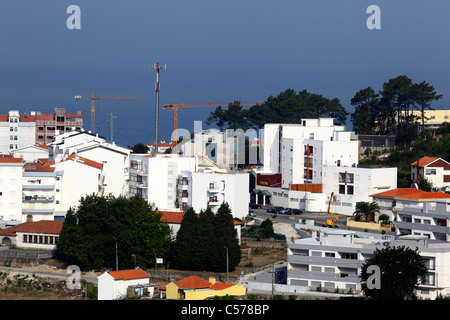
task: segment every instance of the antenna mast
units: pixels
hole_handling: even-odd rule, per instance
[[[161,69],[165,70],[166,69],[166,65],[163,66],[158,63],[151,65],[151,68],[156,70],[156,81],[155,85],[156,99],[156,104],[155,125],[155,149],[153,153],[153,157],[154,155],[155,157],[158,152],[158,130],[159,122],[158,124],[159,118],[159,93],[160,89],[159,82],[159,70]]]

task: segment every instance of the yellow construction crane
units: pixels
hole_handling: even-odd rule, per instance
[[[334,192],[332,192],[330,198],[328,207],[327,214],[328,215],[332,216],[334,219],[332,219],[326,220],[326,225],[324,225],[328,228],[337,228],[337,225],[334,223],[338,220],[338,216],[330,212],[330,209],[331,203],[334,199],[334,202],[336,199],[334,195]]]
[[[177,139],[178,119],[178,110],[182,111],[182,108],[187,107],[215,107],[220,106],[241,105],[241,106],[248,105],[254,105],[262,103],[259,101],[249,101],[247,102],[235,102],[231,103],[227,102],[221,103],[212,102],[206,103],[190,103],[168,104],[164,104],[163,107],[164,110],[168,108],[169,108],[173,109],[174,113],[174,134],[175,140]],[[174,141],[174,145],[176,145],[178,141]]]
[[[122,97],[96,97],[95,95],[95,91],[92,91],[92,97],[88,98],[83,98],[80,96],[75,96],[75,99],[78,101],[83,99],[87,99],[91,100],[91,133],[95,134],[95,101],[98,100],[140,100],[140,98],[132,97],[128,98]]]

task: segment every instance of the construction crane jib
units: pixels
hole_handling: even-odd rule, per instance
[[[78,101],[84,99],[91,100],[91,133],[94,134],[95,132],[95,101],[98,100],[140,100],[140,98],[134,97],[101,97],[95,96],[95,91],[92,91],[92,97],[86,98],[84,98],[80,96],[75,96],[76,101]]]

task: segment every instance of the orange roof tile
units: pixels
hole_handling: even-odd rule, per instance
[[[128,280],[133,279],[150,278],[149,274],[147,274],[144,270],[137,268],[139,269],[133,269],[114,271],[107,272],[117,280]]]
[[[211,286],[210,287],[211,289],[218,290],[223,290],[230,287],[234,286],[234,284],[232,283],[216,283],[218,282],[215,283]]]
[[[25,163],[25,172],[54,172],[55,168],[50,166],[51,162],[48,162],[48,159],[44,159],[44,161],[41,160],[41,162],[37,161],[38,162],[33,162]]]
[[[160,212],[157,212],[162,214],[161,221],[169,223],[181,223],[182,220],[184,216],[184,212],[176,212],[158,211]]]
[[[69,161],[73,161],[90,166],[100,170],[102,170],[103,166],[103,164],[97,162],[80,156],[73,154],[60,161],[61,162]]]
[[[181,289],[200,289],[209,288],[212,284],[212,283],[197,276],[192,276],[185,278],[175,282],[176,285]]]
[[[426,166],[439,159],[440,158],[434,157],[432,157],[426,156],[422,158],[412,163],[411,162],[411,166],[417,166],[422,167]]]
[[[371,195],[371,197],[397,197],[401,198],[422,199],[443,199],[450,198],[450,194],[447,194],[443,192],[428,192],[413,188],[399,188],[380,193]]]
[[[0,163],[22,163],[23,161],[23,159],[21,158],[15,158],[11,155],[0,155]]]
[[[41,220],[36,222],[30,221],[26,222],[0,230],[0,236],[16,236],[18,232],[41,233],[48,234],[60,234],[63,225],[63,221]]]
[[[180,289],[206,289],[208,288],[214,290],[223,290],[230,287],[234,286],[236,284],[230,283],[212,283],[197,276],[192,276],[185,278],[178,281],[174,282],[178,287]]]
[[[157,212],[162,214],[161,221],[169,223],[181,223],[185,214],[184,212],[173,212],[163,211],[159,211]],[[243,223],[242,222],[235,220],[233,221],[233,225],[240,225]],[[199,214],[197,214],[197,217],[199,217]]]

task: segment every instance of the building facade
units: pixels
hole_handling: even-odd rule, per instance
[[[250,196],[248,188],[249,184],[249,173],[226,170],[225,169],[202,168],[194,172],[190,171],[182,171],[177,180],[177,205],[182,211],[186,211],[190,206],[197,212],[210,208],[213,213],[216,213],[222,203],[227,202],[234,217],[242,219],[248,215],[248,205],[250,200]]]
[[[360,277],[361,267],[367,259],[373,256],[375,250],[390,246],[405,246],[414,250],[418,248],[421,255],[424,259],[428,269],[425,282],[420,284],[417,294],[422,298],[434,299],[439,295],[450,295],[450,277],[446,269],[447,262],[450,257],[450,243],[433,243],[424,237],[404,236],[397,239],[387,239],[383,240],[370,238],[363,238],[355,237],[354,233],[342,231],[333,231],[325,233],[320,233],[319,237],[299,239],[288,246],[288,261],[287,284],[307,287],[311,290],[316,291],[320,288],[331,292],[358,293],[362,290]]]

